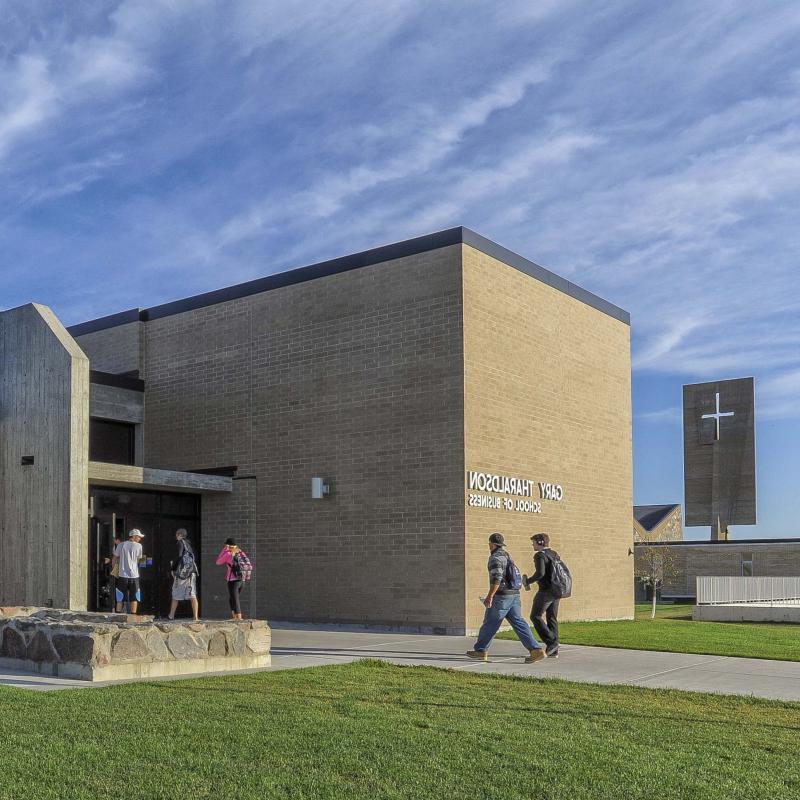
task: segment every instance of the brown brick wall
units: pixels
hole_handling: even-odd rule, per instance
[[[254,527],[249,546],[257,552],[257,613],[275,620],[284,619],[463,628],[463,459],[460,247],[454,246],[147,322],[146,449],[149,466],[182,469],[237,465],[241,474],[257,475],[257,509],[244,510],[238,494],[226,509],[224,501],[204,499],[203,529],[204,593],[215,551],[227,535],[242,535],[243,527]],[[332,495],[320,501],[310,498],[310,481],[315,474],[330,480]],[[213,589],[210,608],[225,604]]]
[[[143,322],[131,322],[125,324],[76,337],[75,340],[89,359],[91,369],[117,374],[137,370],[143,373],[144,367]]]
[[[479,508],[466,508],[467,628],[478,626],[483,612],[477,597],[486,593],[487,534],[495,530],[503,532],[522,571],[532,568],[530,535],[537,531],[545,531],[574,574],[574,596],[561,604],[562,619],[631,617],[633,613],[633,560],[630,556],[632,505],[629,327],[622,323],[470,247],[464,245],[465,413],[466,469],[559,483],[566,493],[562,502],[542,501],[542,514]],[[522,594],[526,612],[532,597]]]

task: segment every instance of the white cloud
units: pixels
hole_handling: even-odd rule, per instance
[[[312,219],[326,218],[343,209],[345,203],[364,192],[388,183],[424,173],[452,153],[467,133],[483,126],[492,115],[515,106],[524,96],[530,86],[545,81],[549,74],[549,68],[545,63],[534,62],[504,76],[485,91],[466,100],[454,110],[438,109],[436,115],[425,109],[415,109],[409,114],[415,129],[408,137],[411,141],[410,146],[400,146],[399,151],[384,159],[362,163],[341,172],[329,173],[321,178],[314,187],[276,201],[272,198],[233,218],[220,230],[220,245],[224,246],[263,233],[271,226],[279,224],[281,219],[303,215]],[[367,133],[372,138],[378,135],[374,127]]]
[[[43,124],[53,113],[54,107],[58,100],[58,91],[48,75],[48,66],[46,60],[38,56],[22,55],[16,61],[0,80],[2,91],[0,98],[0,159],[8,152],[16,140]]]

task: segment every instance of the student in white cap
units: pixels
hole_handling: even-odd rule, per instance
[[[139,529],[134,528],[128,534],[128,540],[118,545],[114,551],[114,562],[118,567],[119,576],[116,580],[115,596],[116,600],[116,609],[118,613],[122,612],[125,601],[129,603],[130,613],[136,614],[141,597],[139,574],[139,563],[143,557],[143,549],[141,543],[144,536]]]

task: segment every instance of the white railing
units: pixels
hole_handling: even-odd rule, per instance
[[[697,590],[696,601],[699,605],[741,604],[800,605],[800,577],[698,577],[696,585]]]

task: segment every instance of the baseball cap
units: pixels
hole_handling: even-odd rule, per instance
[[[144,538],[144,534],[138,529],[135,528],[130,530],[128,534],[128,538],[136,537],[143,538]]]
[[[489,535],[489,543],[499,545],[504,545],[504,536],[500,533],[496,532]]]
[[[548,537],[544,534],[538,533],[530,537],[533,542],[541,546],[547,545],[548,541]]]

